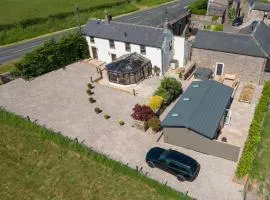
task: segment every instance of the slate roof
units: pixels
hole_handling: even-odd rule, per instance
[[[255,4],[254,5],[253,10],[268,11],[270,11],[270,3],[259,2],[257,1],[253,3]]]
[[[161,122],[162,127],[184,127],[192,130],[208,138],[213,139],[216,137],[216,133],[219,127],[221,120],[230,101],[233,89],[220,83],[213,80],[209,80],[205,81],[193,81],[174,106],[163,121]],[[189,98],[189,100],[186,99]]]
[[[270,53],[269,48],[270,50],[270,28],[261,21],[260,21],[251,34],[238,34],[222,32],[215,32],[203,30],[199,30],[197,35],[193,43],[193,48],[204,49],[237,54],[257,57],[262,57],[264,58],[269,57]]]
[[[115,19],[115,21],[119,21],[127,23],[150,26],[155,27],[162,27],[165,21],[168,20],[171,24],[191,14],[186,9],[182,7],[182,3],[181,3],[170,6],[167,6],[153,14],[142,14],[142,17],[137,17],[137,13],[126,16],[120,17],[122,18]],[[132,19],[131,16],[135,16]],[[142,11],[142,13],[144,12],[146,11]]]
[[[261,22],[259,23],[258,23],[254,30],[253,35],[253,36],[260,45],[265,53],[269,56],[270,56],[270,27],[268,27],[265,23]]]
[[[226,6],[220,6],[216,4],[213,4],[209,3],[208,6],[207,11],[207,15],[214,16],[224,17],[222,16],[224,15],[226,8]]]
[[[112,21],[109,23],[104,20],[94,19],[87,22],[84,32],[85,35],[96,37],[98,38],[109,39],[119,41],[132,43],[142,45],[156,47],[161,48],[165,36],[163,33],[163,29],[146,26],[137,25],[131,24]]]

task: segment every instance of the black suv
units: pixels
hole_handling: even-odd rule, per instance
[[[150,167],[154,168],[155,167],[159,168],[172,174],[176,175],[177,179],[180,181],[186,181],[184,180],[192,181],[196,178],[199,172],[200,168],[200,166],[198,162],[190,157],[186,155],[170,149],[168,150],[163,149],[158,147],[153,147],[155,148],[150,149],[147,154],[146,157],[146,161]]]

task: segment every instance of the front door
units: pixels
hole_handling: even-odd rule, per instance
[[[97,48],[96,47],[92,47],[92,51],[93,57],[94,59],[98,59],[97,50]]]
[[[216,63],[216,67],[215,74],[217,76],[222,76],[223,75],[224,65],[223,63]]]

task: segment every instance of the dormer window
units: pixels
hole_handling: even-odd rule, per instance
[[[90,41],[91,43],[95,43],[95,41],[93,36],[90,36]]]
[[[146,49],[144,45],[142,45],[141,44],[140,49],[141,54],[145,55],[146,53]]]
[[[114,40],[109,40],[109,45],[111,49],[115,49],[115,45]]]
[[[172,49],[172,41],[170,41],[169,46],[169,51],[173,50]]]
[[[125,43],[125,47],[126,51],[130,52],[131,51],[130,44],[131,43]]]

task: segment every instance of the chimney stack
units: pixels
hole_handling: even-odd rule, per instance
[[[112,20],[112,15],[107,13],[105,15],[105,19],[109,24]]]

